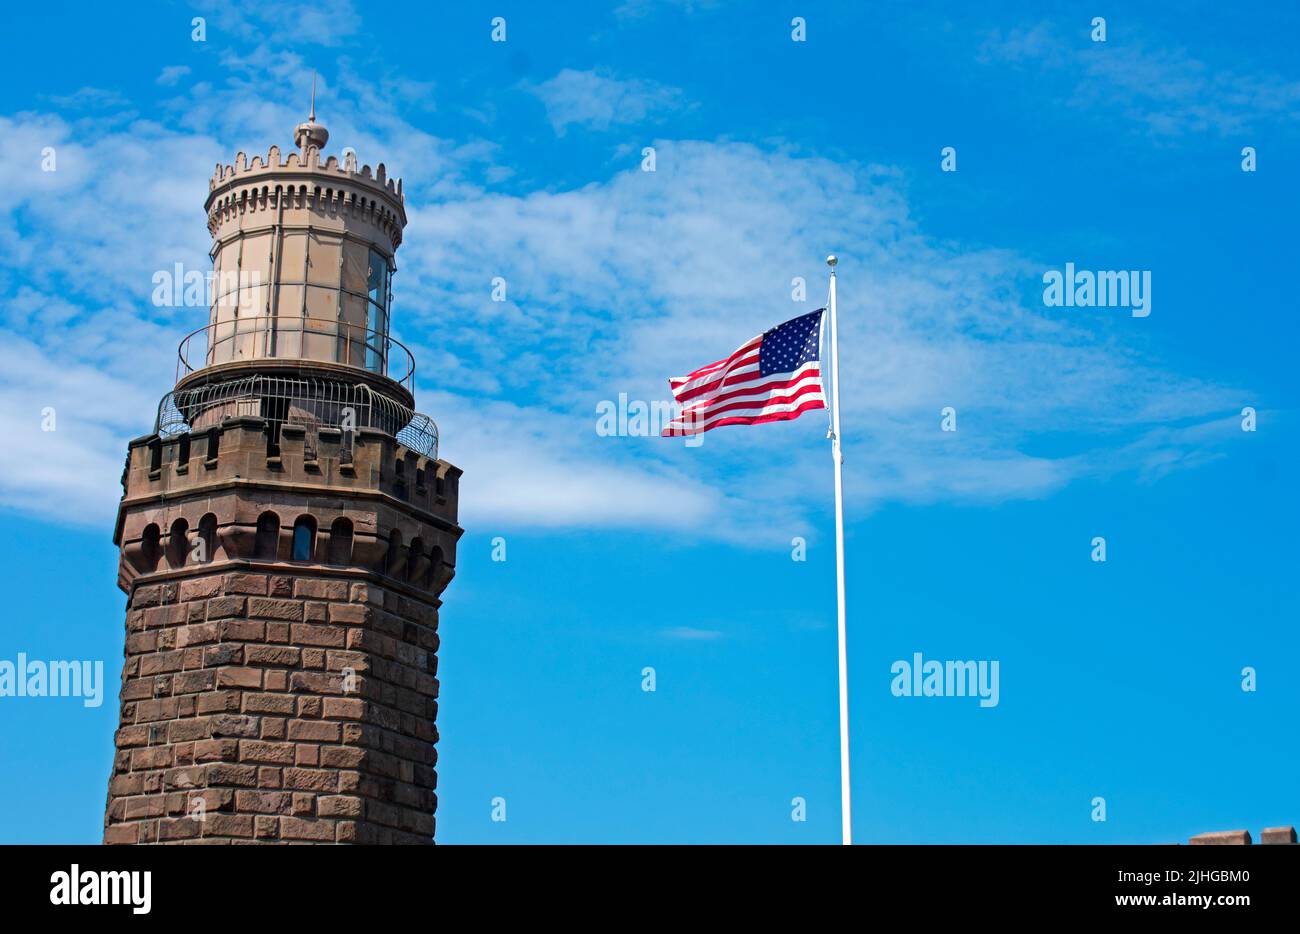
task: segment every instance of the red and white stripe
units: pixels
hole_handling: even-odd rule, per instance
[[[728,357],[700,368],[684,377],[670,378],[670,388],[683,410],[661,432],[662,436],[692,435],[726,425],[747,425],[794,419],[806,411],[826,408],[818,360],[810,361],[790,372],[760,374],[759,356],[763,335],[749,341]]]

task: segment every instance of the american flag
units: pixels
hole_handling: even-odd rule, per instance
[[[826,408],[819,366],[820,338],[823,308],[776,326],[744,344],[730,356],[700,368],[683,377],[669,379],[672,393],[683,410],[661,431],[662,436],[694,435],[723,425],[747,425],[794,419],[806,411]]]

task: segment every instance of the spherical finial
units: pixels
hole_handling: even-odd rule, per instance
[[[308,147],[313,147],[322,151],[329,138],[328,130],[322,125],[312,120],[298,125],[295,130],[295,144],[305,153]]]
[[[834,267],[836,266],[838,261],[837,257],[833,254],[827,256],[826,262],[829,266]]]
[[[316,77],[314,72],[312,85],[311,104],[308,121],[298,125],[295,129],[294,137],[295,143],[304,153],[310,145],[322,151],[329,138],[328,130],[322,125],[316,122],[315,103]]]

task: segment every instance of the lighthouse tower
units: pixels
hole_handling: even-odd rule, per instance
[[[160,402],[153,433],[130,442],[114,539],[120,548],[119,584],[128,596],[119,726],[105,818],[105,843],[233,842],[432,843],[434,832],[439,598],[454,573],[459,469],[439,459],[436,424],[414,410],[414,358],[391,335],[391,283],[406,220],[402,184],[377,168],[322,154],[330,134],[316,119],[313,113],[294,132],[295,149],[218,165],[205,202],[213,265],[210,320],[179,345],[176,386]]]

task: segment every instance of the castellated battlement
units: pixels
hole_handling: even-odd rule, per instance
[[[382,232],[391,242],[390,254],[400,244],[406,220],[401,180],[388,179],[382,162],[372,174],[369,164],[358,168],[355,155],[349,153],[342,164],[333,155],[321,162],[319,150],[312,146],[302,155],[292,151],[282,160],[278,147],[272,146],[265,161],[257,155],[249,163],[244,153],[239,153],[233,166],[218,164],[210,182],[210,192],[205,205],[208,215],[208,229],[214,238],[222,239],[222,227],[258,211],[270,211],[267,223],[286,223],[286,218],[276,216],[283,211],[311,211],[318,221],[329,216],[339,221],[338,227],[353,229],[358,222],[366,222]]]
[[[293,151],[281,160],[279,146],[272,145],[265,160],[259,155],[255,155],[250,163],[242,151],[237,154],[234,164],[217,164],[210,182],[210,191],[214,191],[237,176],[270,171],[299,169],[314,172],[332,172],[383,191],[400,204],[405,204],[401,179],[388,179],[385,165],[380,162],[372,175],[370,165],[363,165],[358,170],[356,154],[349,152],[341,164],[336,157],[331,156],[321,162],[319,149],[310,146],[303,155]]]
[[[127,591],[152,579],[216,572],[226,562],[286,563],[312,562],[340,575],[372,575],[434,603],[452,578],[459,529],[455,522],[460,470],[446,462],[419,455],[377,428],[352,431],[284,424],[273,437],[271,422],[256,416],[237,416],[205,430],[169,438],[152,435],[131,441],[123,478],[124,493],[114,540],[122,549],[118,584]]]

